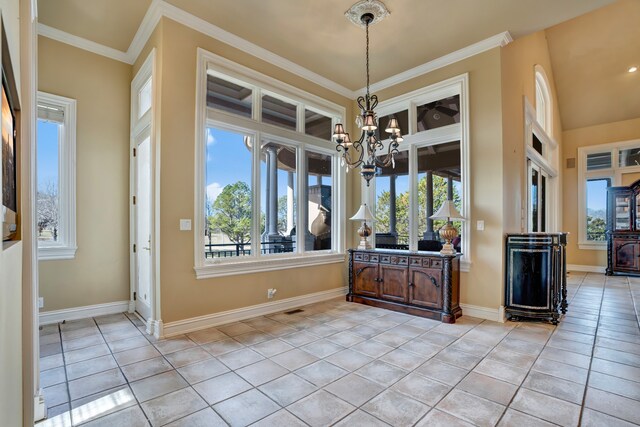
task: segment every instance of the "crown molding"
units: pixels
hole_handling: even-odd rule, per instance
[[[513,38],[508,31],[506,31],[493,36],[458,50],[445,55],[428,62],[392,76],[377,82],[370,85],[370,91],[373,92],[382,90],[452,64],[494,48],[499,47],[503,47],[512,42]],[[366,92],[366,88],[362,88],[355,93],[362,94]]]
[[[68,33],[38,22],[37,27],[38,34],[45,37],[91,52],[103,56],[122,62],[130,63],[127,53]]]
[[[163,16],[162,4],[165,2],[161,0],[153,0],[149,7],[128,48],[127,55],[129,63],[133,64],[138,58],[147,42]]]
[[[135,62],[162,17],[168,18],[197,31],[314,83],[333,92],[348,98],[355,98],[365,92],[365,88],[353,91],[300,65],[246,40],[162,0],[153,0],[142,21],[127,51],[123,52],[42,24],[38,23],[38,34],[106,57],[130,64]],[[433,71],[494,48],[505,46],[513,41],[510,32],[506,31],[461,49],[372,84],[370,90],[379,91]]]
[[[162,11],[162,15],[186,26],[220,41],[289,72],[290,72],[336,93],[349,98],[353,97],[353,91],[335,82],[291,61],[208,22],[166,2],[158,0]]]

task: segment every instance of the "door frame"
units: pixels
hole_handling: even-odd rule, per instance
[[[131,82],[131,106],[130,157],[130,198],[129,203],[130,209],[129,228],[130,234],[129,238],[130,268],[130,290],[129,313],[135,313],[135,305],[134,294],[137,288],[137,262],[133,247],[136,242],[136,208],[132,201],[136,193],[137,163],[134,156],[134,150],[137,145],[137,141],[141,134],[148,132],[150,137],[151,199],[151,271],[150,278],[151,282],[149,287],[150,315],[148,319],[142,319],[146,325],[146,332],[158,338],[163,335],[163,324],[161,318],[160,293],[160,195],[160,177],[159,173],[160,157],[160,148],[157,142],[157,133],[155,115],[156,107],[158,100],[158,87],[156,68],[156,51],[154,47]],[[151,80],[151,108],[140,117],[138,117],[138,92],[150,78]]]

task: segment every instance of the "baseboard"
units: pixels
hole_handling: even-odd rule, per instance
[[[66,320],[75,320],[93,317],[126,312],[129,310],[129,300],[109,303],[78,307],[66,309],[42,312],[39,313],[39,324],[42,325],[54,324]]]
[[[586,265],[572,264],[567,264],[566,269],[567,267],[567,271],[587,272],[596,273],[602,273],[604,274],[606,269],[605,267],[597,266]]]
[[[488,320],[502,323],[505,322],[504,306],[497,308],[490,308],[486,307],[467,304],[459,304],[463,312],[463,316],[469,316]]]
[[[161,337],[169,337],[238,321],[273,313],[327,300],[346,295],[347,291],[347,287],[343,287],[334,289],[290,298],[222,312],[162,324],[154,325],[154,335]]]

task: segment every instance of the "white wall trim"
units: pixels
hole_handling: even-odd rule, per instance
[[[567,267],[567,271],[587,272],[596,273],[603,273],[604,275],[606,267],[602,266],[583,265],[575,264],[567,264],[566,269]]]
[[[388,88],[411,79],[428,73],[497,47],[503,47],[513,41],[513,39],[508,31],[506,31],[483,40],[420,65],[382,80],[375,83],[370,86],[370,92],[376,92]],[[359,94],[366,92],[366,88],[362,88],[356,92]]]
[[[116,302],[78,307],[66,309],[42,312],[39,313],[39,324],[42,325],[54,324],[66,320],[75,320],[112,314],[127,312],[129,308],[129,301],[120,301]]]
[[[275,301],[207,315],[186,319],[165,324],[161,336],[168,337],[233,322],[273,313],[323,301],[346,295],[347,291],[347,287],[342,287],[290,298],[279,301]]]
[[[129,56],[124,52],[71,34],[46,25],[41,23],[37,23],[38,35],[40,35],[81,49],[122,62],[129,63]]]
[[[101,55],[130,64],[135,62],[162,17],[167,17],[181,24],[285,70],[345,97],[355,98],[366,90],[364,88],[354,91],[342,85],[238,36],[162,0],[153,0],[126,52],[111,48],[42,24],[38,24],[38,34]],[[514,40],[509,32],[505,31],[483,40],[372,84],[371,91],[381,90],[444,67],[494,48],[505,46]]]
[[[479,318],[488,320],[498,322],[504,323],[506,319],[505,317],[504,306],[497,308],[492,308],[461,303],[460,306],[463,312],[463,316],[467,316]]]

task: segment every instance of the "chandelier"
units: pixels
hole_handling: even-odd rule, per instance
[[[378,128],[378,119],[375,110],[378,103],[377,95],[370,95],[369,42],[369,26],[386,17],[389,13],[384,4],[377,0],[361,0],[350,8],[345,14],[350,21],[365,28],[366,36],[366,95],[357,97],[357,103],[360,109],[360,114],[356,120],[356,124],[361,130],[361,135],[357,141],[351,141],[349,134],[345,130],[343,124],[338,122],[335,126],[333,136],[336,142],[336,150],[342,154],[341,164],[349,169],[361,167],[361,174],[369,187],[371,179],[375,176],[377,167],[386,167],[390,165],[395,168],[395,161],[394,157],[398,152],[399,143],[403,141],[398,121],[395,116],[391,116],[385,129],[389,136],[389,142],[386,144],[382,142],[376,132]]]

